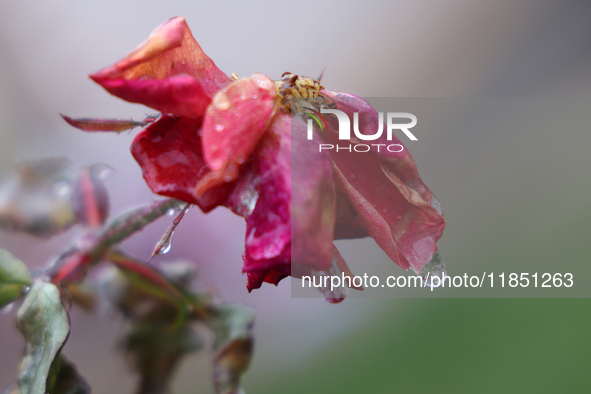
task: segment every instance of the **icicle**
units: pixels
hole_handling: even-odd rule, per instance
[[[168,253],[172,247],[172,240],[175,230],[180,223],[182,219],[191,206],[191,204],[186,204],[182,210],[174,220],[155,247],[150,258],[151,261],[156,255],[160,255]],[[174,214],[174,209],[171,213]],[[168,213],[170,216],[170,209]]]
[[[337,276],[340,280],[342,277],[342,271],[338,265],[338,257],[334,254],[333,256],[330,269],[328,271],[312,271],[313,278],[317,278],[321,285],[317,287],[326,301],[333,304],[342,302],[346,298],[348,291],[348,287],[343,283],[331,290],[331,276]],[[326,280],[323,279],[327,276]]]
[[[434,254],[429,262],[425,265],[421,271],[421,275],[423,276],[423,280],[425,287],[431,288],[435,288],[440,287],[444,285],[444,277],[446,277],[446,268],[438,250]],[[436,276],[439,280],[433,280]]]

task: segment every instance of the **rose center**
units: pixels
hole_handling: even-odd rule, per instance
[[[319,92],[325,88],[319,83],[319,81],[309,77],[295,75],[290,72],[285,72],[279,80],[274,81],[280,107],[285,112],[290,112],[292,103],[296,99],[317,98],[323,95]]]

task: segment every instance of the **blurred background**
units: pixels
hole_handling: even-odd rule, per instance
[[[146,38],[154,28],[172,16],[184,15],[201,46],[224,72],[246,76],[258,71],[277,79],[285,70],[316,77],[326,67],[323,83],[329,89],[370,97],[580,97],[583,101],[591,93],[591,3],[579,1],[462,1],[458,0],[350,1],[194,1],[73,1],[37,2],[0,2],[0,173],[6,173],[17,160],[64,155],[81,164],[107,163],[117,170],[107,181],[113,213],[154,199],[128,149],[134,134],[110,135],[85,135],[67,126],[59,116],[141,118],[152,110],[115,99],[88,79],[86,75],[116,61]],[[349,299],[335,306],[318,299],[291,299],[289,281],[246,293],[246,278],[240,274],[244,221],[221,208],[207,216],[192,210],[177,231],[171,253],[161,259],[191,259],[199,266],[199,285],[215,286],[223,299],[248,304],[257,311],[255,355],[243,382],[247,393],[410,393],[587,392],[591,380],[587,372],[591,357],[589,299]],[[555,264],[557,273],[568,267],[570,261],[588,262],[590,181],[589,136],[579,130],[563,129],[541,139],[534,131],[499,130],[497,135],[424,135],[411,149],[424,181],[441,201],[449,224],[438,244],[449,270],[462,272],[474,262],[493,268],[498,264],[530,267],[537,261]],[[73,330],[64,351],[97,393],[129,393],[135,380],[117,352],[121,320],[116,316],[84,313],[75,308],[71,314]],[[47,241],[0,232],[0,245],[36,269],[62,248],[75,231]],[[0,390],[13,383],[23,343],[13,324],[15,311],[0,317]],[[189,357],[178,371],[174,393],[212,393],[210,352]],[[127,242],[124,249],[146,259],[167,225],[165,219]],[[364,272],[364,261],[348,260],[354,271]],[[513,137],[521,142],[510,149],[503,149]]]

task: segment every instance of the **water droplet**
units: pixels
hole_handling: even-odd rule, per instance
[[[172,216],[176,213],[176,209],[172,208],[169,208],[166,213],[168,216]]]
[[[331,289],[331,281],[330,277],[335,276],[342,278],[342,270],[338,267],[337,260],[333,258],[330,269],[327,271],[316,271],[312,270],[312,274],[314,278],[317,278],[319,284],[323,284],[326,283],[327,286],[319,286],[318,289],[323,296],[326,301],[333,304],[342,302],[347,296],[348,288],[344,283],[339,283],[342,285]],[[324,283],[324,277],[328,277],[326,281]]]
[[[436,209],[436,210],[439,214],[443,215],[442,207],[440,201],[436,198],[434,194],[431,195],[432,199],[431,202],[431,206]]]
[[[55,182],[52,186],[52,194],[56,197],[64,197],[68,195],[71,191],[71,186],[68,182],[64,181],[57,181],[59,182]]]
[[[14,308],[15,304],[15,302],[13,302],[0,309],[0,314],[5,315],[9,314]]]
[[[351,173],[349,176],[350,179],[354,179],[355,178],[355,174]]]
[[[225,183],[226,182],[230,182],[232,179],[232,177],[228,175],[227,174],[224,178]]]
[[[425,287],[432,288],[436,288],[440,287],[444,285],[444,280],[448,280],[446,268],[444,263],[440,255],[439,251],[436,251],[429,262],[425,265],[421,271],[421,275],[423,276],[423,280]]]
[[[106,179],[110,174],[114,172],[114,169],[110,166],[106,164],[97,164],[92,167],[92,170],[97,177],[102,180]]]
[[[240,98],[242,99],[240,100],[245,100],[249,97],[245,94],[242,94]]]
[[[157,249],[157,254],[163,255],[169,253],[172,248],[172,236],[174,235],[174,231],[170,233],[170,237],[168,238],[160,245],[158,251]]]
[[[202,130],[199,130],[197,134],[198,134],[199,137],[202,137],[203,133]]]
[[[152,253],[151,259],[156,255],[166,254],[171,251],[172,245],[172,240],[175,230],[184,216],[191,206],[191,204],[186,204],[183,209],[173,221],[173,222],[169,227],[156,245]],[[176,211],[172,208],[167,211],[167,215],[171,215],[171,209],[173,216]]]
[[[235,211],[239,215],[247,217],[253,212],[259,197],[258,191],[254,187],[245,188],[240,194],[239,202],[241,203],[236,206]]]
[[[244,158],[240,158],[236,161],[240,164],[242,164],[246,161],[245,160]]]
[[[217,123],[214,127],[215,131],[219,132],[223,131],[224,127],[224,125],[218,124]]]

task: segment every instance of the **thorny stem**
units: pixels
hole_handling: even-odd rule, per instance
[[[167,199],[156,202],[150,206],[138,208],[131,212],[122,215],[117,218],[110,224],[106,228],[98,237],[100,241],[95,246],[91,255],[93,262],[97,262],[104,257],[108,250],[152,222],[163,216],[171,209],[176,209],[185,205],[183,202],[172,199]]]
[[[60,258],[61,262],[50,274],[52,282],[56,284],[60,284],[65,281],[70,282],[76,282],[82,280],[89,268],[94,265],[105,259],[110,249],[117,245],[124,240],[166,214],[168,210],[180,208],[185,204],[180,201],[172,199],[167,199],[156,202],[150,206],[142,207],[135,209],[116,218],[101,231],[97,235],[91,234],[87,237],[90,238],[89,245],[79,249],[75,248],[67,252]]]

